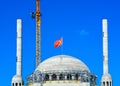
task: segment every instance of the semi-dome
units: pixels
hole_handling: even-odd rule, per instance
[[[59,55],[51,57],[44,61],[40,64],[38,66],[36,70],[35,71],[37,71],[37,70],[43,72],[44,73],[48,73],[63,72],[74,72],[85,71],[90,72],[90,71],[86,65],[80,60],[74,57],[66,55]]]

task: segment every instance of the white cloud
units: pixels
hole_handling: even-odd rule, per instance
[[[81,30],[80,32],[80,36],[81,35],[85,36],[89,34],[88,33],[86,30]]]

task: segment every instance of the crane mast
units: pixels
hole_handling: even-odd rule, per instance
[[[41,34],[40,29],[40,21],[41,23],[40,19],[40,15],[41,17],[40,12],[40,1],[38,0],[36,0],[36,16],[35,14],[36,18],[36,68],[38,66],[41,61],[41,52],[40,54],[41,50],[41,35],[40,32]]]

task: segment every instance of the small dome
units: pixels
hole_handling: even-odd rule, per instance
[[[90,72],[90,70],[88,68],[81,60],[77,59],[74,57],[66,55],[56,55],[58,56],[54,56],[50,58],[49,58],[41,63],[42,64],[39,64],[36,70],[37,71],[38,70],[45,73],[49,73],[62,72],[76,72],[85,71]]]

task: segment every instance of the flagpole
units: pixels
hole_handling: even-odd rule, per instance
[[[63,36],[62,38],[62,42],[61,51],[61,56],[63,53]]]
[[[62,42],[61,47],[61,56],[60,57],[62,62],[63,49],[63,37],[61,37],[62,41],[61,39]]]

